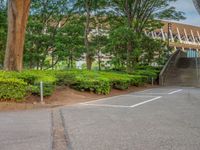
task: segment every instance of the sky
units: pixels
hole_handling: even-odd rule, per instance
[[[187,19],[179,21],[179,22],[187,24],[195,25],[196,26],[200,26],[200,14],[198,14],[197,10],[196,10],[192,0],[178,0],[178,1],[174,3],[174,1],[171,5],[176,7],[178,9],[176,10],[182,11],[184,12]]]

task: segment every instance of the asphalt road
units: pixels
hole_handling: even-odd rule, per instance
[[[101,100],[82,104],[62,109],[62,113],[64,118],[66,129],[69,139],[68,148],[74,150],[200,150],[200,90],[193,88],[179,88],[159,88],[131,94]]]
[[[63,107],[58,110],[41,110],[5,113],[0,113],[0,150],[86,150],[200,150],[200,89],[196,88],[174,87],[167,87],[163,88],[157,88],[135,93],[103,99],[96,101],[74,105],[69,107]]]
[[[51,130],[52,129],[51,124],[52,126],[51,119],[51,112],[48,110],[41,110],[37,111],[30,111],[18,112],[0,113],[0,150],[50,150],[52,146],[51,145],[52,141]]]

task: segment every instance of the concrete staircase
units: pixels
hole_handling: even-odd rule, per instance
[[[191,58],[181,57],[176,60],[176,63],[169,63],[168,68],[164,75],[164,80],[163,84],[166,86],[198,86],[199,84],[198,78],[197,75],[196,62],[196,58]],[[200,62],[200,58],[198,58],[197,61],[198,62]],[[199,67],[199,63],[198,64]]]

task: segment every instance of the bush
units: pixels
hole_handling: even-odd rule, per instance
[[[95,71],[79,70],[57,71],[41,71],[29,70],[21,72],[22,73],[16,72],[10,72],[0,71],[0,99],[22,99],[25,95],[27,91],[27,87],[32,87],[28,90],[33,94],[40,95],[40,81],[43,81],[44,89],[44,96],[50,96],[53,92],[57,85],[66,85],[79,90],[84,91],[89,91],[94,92],[100,94],[109,94],[111,88],[122,90],[128,89],[131,86],[140,86],[150,81],[149,79],[152,77],[156,78],[158,76],[159,70],[151,67],[144,67],[140,66],[140,69],[136,69],[132,74],[128,74],[123,72],[111,72]]]
[[[14,99],[18,101],[21,101],[25,96],[28,88],[27,83],[26,83],[23,81],[19,79],[12,78],[6,79],[0,78],[0,99]]]
[[[33,94],[40,95],[40,81],[43,81],[44,89],[44,96],[50,96],[53,92],[56,86],[56,78],[53,71],[43,71],[31,70],[27,70],[29,71],[25,71],[18,73],[20,72],[6,72],[4,71],[0,72],[0,78],[6,78],[10,79],[11,78],[18,79],[22,80],[29,85],[30,88],[29,91],[30,92]]]
[[[137,75],[131,77],[131,85],[136,86],[140,86],[144,85],[147,81],[147,77],[138,75],[136,76]]]
[[[57,81],[55,77],[51,76],[45,76],[38,78],[34,83],[32,87],[31,91],[33,94],[40,95],[40,83],[42,80],[43,84],[43,94],[44,96],[48,96],[52,95],[52,94],[56,87],[56,81]]]
[[[108,79],[102,78],[88,78],[82,77],[78,77],[76,78],[76,82],[73,86],[73,87],[82,91],[89,91],[94,92],[98,94],[109,94],[110,92],[110,83]]]
[[[60,85],[66,85],[79,90],[84,91],[89,91],[94,92],[98,94],[109,94],[110,90],[110,84],[109,80],[98,75],[98,73],[90,71],[80,70],[73,70],[69,71],[61,71],[57,73],[56,72],[57,83]]]
[[[137,70],[155,70],[159,71],[163,68],[162,67],[158,67],[160,66],[156,67],[147,65],[136,65],[134,69]]]
[[[116,89],[123,90],[128,89],[128,88],[131,84],[130,80],[131,81],[132,80],[128,77],[130,76],[126,74],[115,73],[109,72],[101,72],[100,74],[104,77],[108,79],[109,79],[109,80],[111,87]]]
[[[70,71],[64,71],[60,72],[62,71],[56,73],[57,83],[59,85],[65,85],[69,86],[75,84],[76,83],[76,79],[75,76],[79,75],[74,72]]]
[[[25,72],[18,73],[15,75],[14,76],[19,79],[21,79],[27,83],[31,85],[33,85],[36,79],[38,79],[38,75],[33,73],[34,72],[28,71],[23,71]]]

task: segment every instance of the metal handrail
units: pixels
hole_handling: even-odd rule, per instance
[[[176,63],[177,57],[179,55],[181,51],[182,50],[178,50],[172,54],[165,65],[164,66],[159,75],[159,83],[160,85],[164,85],[164,78],[165,74],[169,68],[170,64],[173,60],[174,58]]]

